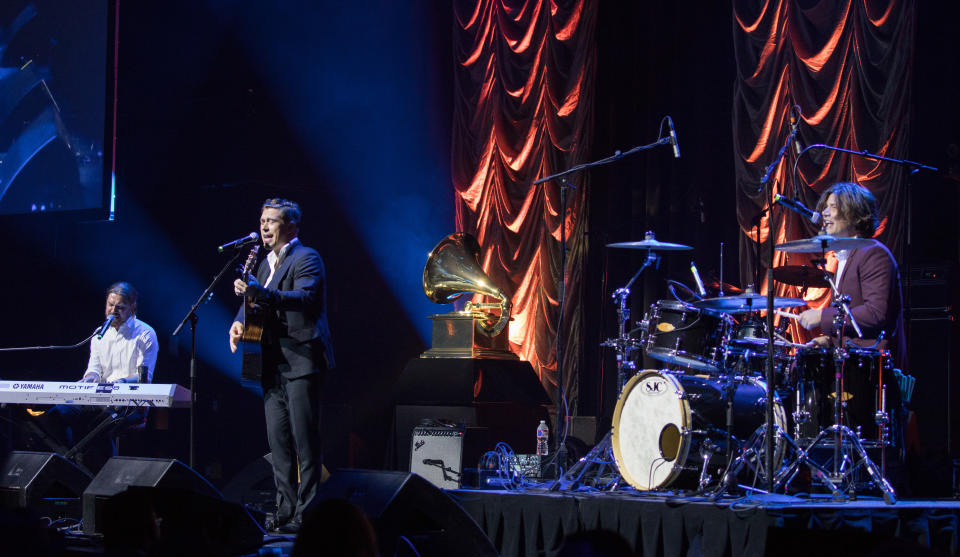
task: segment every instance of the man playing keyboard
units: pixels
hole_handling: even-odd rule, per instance
[[[98,334],[91,339],[88,365],[80,381],[85,382],[112,383],[151,382],[158,352],[157,336],[153,328],[136,317],[138,292],[129,282],[118,282],[108,287],[104,318],[114,318],[102,335]],[[71,446],[99,423],[108,417],[102,407],[60,404],[51,408],[41,418],[42,427],[59,443],[66,448]],[[115,423],[111,425],[111,430],[143,422],[146,417],[146,408],[127,408],[121,409],[107,408],[106,412],[117,413]],[[84,464],[92,470],[100,467],[109,455],[99,454],[93,463],[89,461]]]

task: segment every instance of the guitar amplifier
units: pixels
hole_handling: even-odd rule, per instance
[[[410,472],[417,474],[441,489],[456,489],[462,486],[464,468],[475,467],[483,453],[494,446],[487,444],[488,430],[484,428],[467,427],[462,425],[454,426],[422,426],[413,428],[411,449]]]

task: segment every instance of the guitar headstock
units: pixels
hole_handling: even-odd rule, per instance
[[[255,244],[251,249],[247,257],[241,272],[241,280],[247,282],[250,275],[256,262],[260,247],[260,244]]]

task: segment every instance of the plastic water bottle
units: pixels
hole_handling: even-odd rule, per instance
[[[547,456],[549,451],[548,447],[549,445],[549,429],[545,421],[546,420],[541,420],[539,425],[537,428],[537,456]]]

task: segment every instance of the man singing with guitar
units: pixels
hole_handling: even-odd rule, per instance
[[[257,344],[263,359],[244,357],[244,365],[248,368],[259,360],[263,363],[260,377],[263,388],[266,426],[277,493],[276,530],[292,534],[300,528],[303,512],[316,495],[322,468],[319,398],[323,372],[334,368],[332,344],[327,317],[324,264],[317,251],[302,244],[298,238],[301,213],[297,203],[282,199],[269,199],[263,203],[260,221],[260,231],[263,245],[269,252],[253,276],[234,281],[235,294],[245,297],[245,301],[229,331],[230,348],[235,353],[239,345]],[[251,377],[256,372],[245,368],[244,377]],[[261,331],[259,344],[252,333]]]

